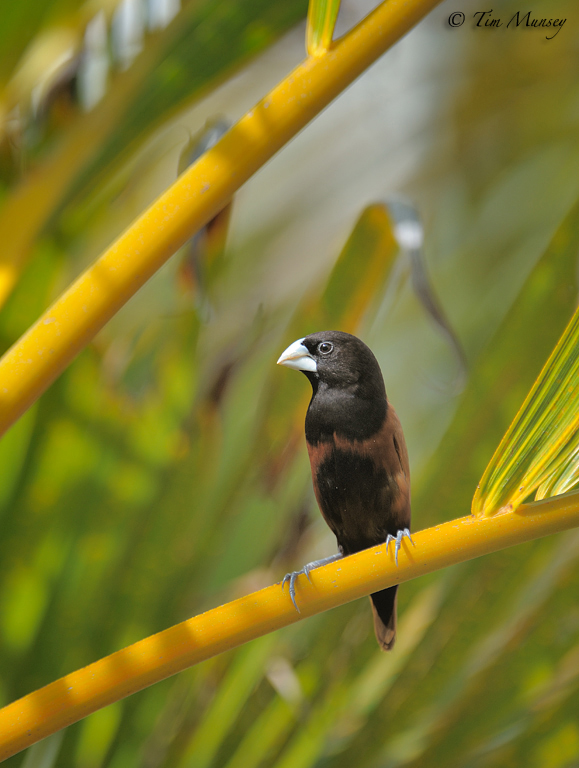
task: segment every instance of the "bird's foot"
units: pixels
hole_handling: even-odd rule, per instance
[[[388,551],[389,544],[391,541],[395,541],[395,561],[396,567],[398,564],[398,553],[400,549],[403,537],[407,537],[409,539],[413,546],[416,546],[412,539],[409,528],[398,530],[396,537],[389,534],[386,539],[386,554]]]
[[[289,573],[285,575],[282,581],[282,590],[284,590],[286,582],[289,582],[289,593],[294,606],[299,614],[300,610],[297,604],[295,595],[296,593],[295,586],[298,575],[304,574],[311,584],[310,571],[323,565],[328,564],[342,558],[344,556],[340,553],[336,554],[319,560],[313,561],[305,565],[301,570]]]

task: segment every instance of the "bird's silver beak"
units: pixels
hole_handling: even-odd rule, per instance
[[[293,343],[282,353],[277,362],[278,365],[283,365],[290,368],[301,371],[316,372],[317,368],[316,362],[306,347],[302,343],[304,339],[302,338]]]

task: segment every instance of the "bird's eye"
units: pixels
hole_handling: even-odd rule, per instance
[[[323,355],[328,355],[332,352],[334,347],[333,346],[330,342],[321,342],[318,346],[318,351]]]

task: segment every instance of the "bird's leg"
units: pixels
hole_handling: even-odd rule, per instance
[[[386,554],[388,551],[389,544],[392,540],[396,542],[395,547],[395,561],[396,567],[398,564],[398,553],[400,549],[403,537],[408,537],[413,546],[416,546],[411,537],[410,530],[407,528],[398,530],[396,537],[390,534],[389,533],[386,539]]]
[[[343,557],[342,553],[337,553],[337,554],[318,560],[306,564],[301,570],[289,573],[284,576],[282,583],[282,591],[284,588],[286,583],[289,582],[289,593],[292,601],[298,613],[300,612],[295,596],[295,584],[298,576],[304,573],[311,584],[310,572],[311,570],[335,561]]]

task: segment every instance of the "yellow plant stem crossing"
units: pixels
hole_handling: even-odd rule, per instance
[[[321,56],[309,57],[252,109],[210,150],[193,165],[147,210],[115,242],[56,302],[0,360],[0,435],[35,401],[103,326],[179,247],[224,207],[238,188],[372,63],[432,9],[441,0],[387,0]]]
[[[405,539],[399,555],[399,566],[395,567],[393,547],[386,554],[384,546],[375,547],[312,571],[311,583],[302,575],[297,581],[297,598],[301,613],[296,613],[287,591],[276,584],[195,617],[145,639],[66,676],[16,701],[0,710],[0,759],[4,759],[93,712],[204,660],[297,621],[401,582],[520,543],[579,526],[579,492],[575,492],[519,507],[517,511],[483,518],[465,517],[413,534],[415,548]]]

